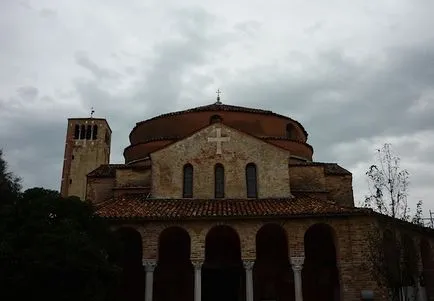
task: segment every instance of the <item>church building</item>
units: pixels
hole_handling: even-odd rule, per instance
[[[101,118],[70,118],[68,122],[61,192],[63,196],[77,196],[96,205],[98,214],[108,220],[125,247],[119,263],[122,267],[122,281],[114,296],[115,300],[178,301],[351,301],[374,296],[375,300],[388,300],[385,289],[379,286],[367,265],[367,235],[375,225],[383,224],[385,238],[391,219],[367,209],[355,207],[351,172],[335,163],[313,161],[313,148],[308,142],[308,133],[301,123],[291,118],[266,110],[223,104],[218,97],[215,103],[182,111],[168,113],[136,123],[129,136],[130,145],[124,149],[124,164],[109,163],[111,130],[107,121]],[[411,277],[419,288],[420,300],[434,301],[434,231],[413,224],[395,221],[402,230],[399,239],[409,241],[417,257],[412,263],[415,268]]]

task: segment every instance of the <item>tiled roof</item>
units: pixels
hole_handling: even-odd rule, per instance
[[[115,177],[116,171],[116,169],[121,167],[125,165],[126,164],[104,164],[102,165],[101,165],[97,168],[89,173],[88,174],[87,176],[90,177]]]
[[[245,199],[223,200],[209,199],[205,200],[187,199],[146,199],[143,195],[139,196],[129,196],[107,201],[97,207],[97,212],[100,216],[112,219],[118,219],[123,220],[128,219],[151,220],[184,219],[218,218],[267,217],[305,216],[312,215],[344,215],[365,212],[365,209],[345,207],[340,206],[335,203],[317,200],[308,197],[281,199]]]
[[[118,164],[104,164],[99,166],[99,167],[87,174],[88,177],[95,177],[99,178],[110,177],[115,177],[116,175],[116,170],[119,169],[131,169],[135,170],[144,169],[148,169],[150,166],[150,164],[142,165],[138,165]]]
[[[336,163],[332,163],[314,162],[305,162],[301,163],[292,163],[288,165],[293,166],[324,166],[324,170],[325,174],[330,175],[352,175],[351,172],[340,166]]]

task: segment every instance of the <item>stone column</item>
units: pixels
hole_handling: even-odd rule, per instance
[[[202,260],[192,260],[192,265],[193,263],[195,274],[194,272],[195,277],[194,294],[194,301],[201,301],[201,270],[203,262]]]
[[[156,265],[156,260],[148,259],[143,259],[143,264],[145,268],[146,273],[145,286],[145,301],[152,301],[153,299],[153,275]]]
[[[253,279],[252,270],[254,263],[254,261],[252,260],[244,260],[243,263],[245,269],[246,277],[246,301],[252,301],[254,300],[253,296]]]
[[[295,301],[302,301],[303,299],[302,286],[302,280],[301,273],[303,266],[304,261],[304,257],[291,257],[291,264],[294,274],[295,294]]]

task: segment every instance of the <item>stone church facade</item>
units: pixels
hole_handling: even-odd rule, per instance
[[[173,300],[192,301],[243,300],[247,301],[284,300],[361,300],[361,295],[374,293],[375,300],[386,300],[386,290],[378,285],[367,265],[367,234],[378,224],[386,231],[391,219],[377,214],[368,209],[355,207],[352,189],[352,174],[337,163],[313,162],[313,148],[307,142],[308,134],[300,123],[290,118],[269,111],[222,104],[218,102],[210,105],[162,115],[137,123],[129,136],[131,144],[124,150],[125,164],[109,164],[111,130],[104,119],[69,119],[61,190],[63,195],[76,195],[95,204],[98,214],[108,219],[125,247],[123,256],[118,259],[123,269],[122,282],[114,295],[116,300],[168,301]],[[399,238],[409,238],[417,259],[411,264],[417,268],[411,277],[418,280],[423,276],[423,284],[417,284],[419,300],[434,300],[434,235],[432,231],[412,224],[399,222]],[[86,131],[97,129],[97,135],[80,133]]]

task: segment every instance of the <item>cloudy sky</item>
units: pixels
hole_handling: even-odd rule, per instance
[[[113,131],[111,162],[123,161],[122,151],[128,144],[128,134],[136,122],[161,113],[213,103],[217,87],[223,90],[222,99],[224,103],[269,109],[290,116],[304,124],[309,134],[309,140],[315,149],[315,160],[337,162],[354,173],[355,198],[361,200],[367,191],[365,172],[374,159],[375,149],[389,141],[411,175],[410,201],[424,200],[426,209],[434,209],[434,61],[433,0],[387,0],[380,1],[298,0],[239,1],[178,0],[83,0],[65,1],[43,0],[0,0],[0,145],[12,170],[23,178],[25,187],[36,186],[59,189],[67,117],[88,117],[91,106],[95,107],[97,117],[107,117]]]

